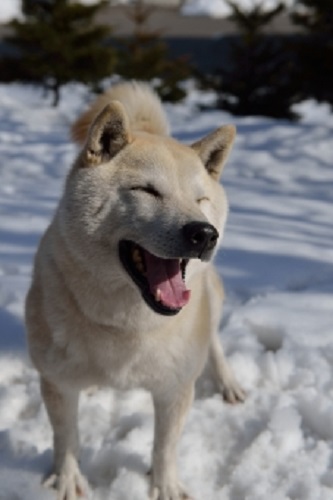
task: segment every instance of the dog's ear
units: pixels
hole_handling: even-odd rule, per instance
[[[98,115],[93,122],[88,133],[88,137],[86,143],[83,154],[85,166],[95,166],[108,161],[116,155],[124,146],[130,142],[129,122],[123,106],[119,101],[111,101]]]
[[[197,152],[208,172],[214,179],[218,180],[220,176],[234,141],[236,133],[236,128],[232,125],[226,125],[217,129],[202,139],[192,144],[192,148]]]

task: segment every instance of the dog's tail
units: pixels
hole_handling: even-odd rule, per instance
[[[148,84],[142,82],[132,81],[115,85],[97,98],[92,104],[89,109],[80,116],[73,124],[71,130],[71,135],[73,140],[81,144],[85,143],[89,128],[94,119],[110,101],[115,100],[120,101],[124,106],[129,119],[131,129],[161,135],[169,135],[169,125],[160,100],[156,93],[152,90]]]

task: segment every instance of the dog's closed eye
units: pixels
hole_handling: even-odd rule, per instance
[[[132,191],[136,191],[145,193],[152,196],[156,198],[161,198],[162,196],[160,192],[152,185],[150,184],[146,184],[148,185],[141,185],[133,186],[129,189]]]
[[[211,200],[207,197],[204,196],[202,197],[198,199],[197,198],[197,203],[200,204],[203,202],[208,202]]]

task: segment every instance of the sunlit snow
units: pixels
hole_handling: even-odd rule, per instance
[[[332,142],[333,116],[326,105],[307,102],[298,107],[304,118],[297,124],[261,118],[236,118],[219,111],[198,111],[194,105],[201,97],[193,89],[184,104],[166,107],[176,137],[190,143],[223,123],[234,123],[238,129],[238,138],[223,177],[230,202],[230,212],[224,241],[216,262],[225,283],[227,297],[221,337],[233,368],[247,395],[245,404],[234,406],[226,405],[205,378],[198,383],[197,398],[189,415],[179,449],[179,466],[181,478],[196,500],[332,500],[333,496],[333,194]],[[63,91],[60,108],[53,110],[43,98],[40,90],[14,85],[1,85],[0,90],[0,486],[0,500],[44,500],[54,498],[54,494],[41,486],[41,479],[51,465],[51,431],[39,392],[38,378],[27,357],[24,336],[23,315],[24,301],[30,278],[32,261],[37,244],[53,213],[67,172],[76,151],[68,138],[69,125],[89,96],[82,86],[69,86]],[[104,389],[83,393],[80,412],[83,469],[91,484],[94,500],[143,500],[147,498],[147,482],[145,474],[149,468],[153,431],[152,407],[149,396],[143,391],[120,392]]]

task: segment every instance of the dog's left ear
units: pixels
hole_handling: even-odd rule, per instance
[[[96,166],[110,160],[125,146],[130,142],[129,121],[124,108],[120,102],[116,101],[111,101],[98,115],[93,122],[88,133],[88,136],[84,150],[84,156],[85,164],[89,166]]]
[[[233,144],[236,134],[236,128],[232,125],[226,125],[217,129],[202,139],[192,144],[192,148],[197,152],[208,172],[215,180],[218,180],[220,176]]]

